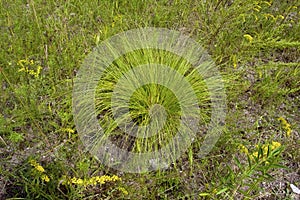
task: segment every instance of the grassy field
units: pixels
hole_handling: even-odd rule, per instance
[[[287,1],[275,0],[271,1],[219,0],[205,1],[195,0],[113,0],[86,1],[72,0],[68,1],[40,0],[15,1],[3,0],[0,3],[0,88],[0,199],[300,199],[300,195],[292,191],[290,183],[300,188],[300,36],[300,2],[295,0]],[[72,111],[72,91],[75,77],[87,55],[99,44],[117,33],[141,27],[160,27],[179,31],[199,42],[208,51],[222,75],[225,84],[227,100],[227,111],[225,127],[223,133],[210,153],[203,158],[198,158],[199,143],[195,142],[183,155],[167,169],[144,173],[127,173],[106,167],[86,150],[75,127]],[[131,151],[140,152],[140,143],[146,152],[151,148],[160,148],[155,142],[142,140],[132,146]],[[172,94],[164,88],[158,88],[168,97],[163,102],[173,111],[172,116],[179,112],[173,102]],[[166,57],[166,63],[172,63],[175,57],[159,51],[148,53],[155,62],[161,56]],[[168,139],[176,128],[171,120],[168,130],[168,134],[163,136],[164,141]],[[106,80],[112,81],[117,72],[113,66]],[[137,94],[132,99],[133,104],[146,99]],[[205,90],[199,81],[194,81],[193,86]],[[113,87],[105,82],[101,82],[98,88]],[[111,127],[109,121],[101,120],[102,126]],[[148,86],[147,90],[154,94],[156,87]],[[144,116],[138,124],[147,123],[148,118]],[[139,105],[134,104],[136,109],[133,114],[139,115]],[[209,116],[209,109],[203,109],[203,116]],[[98,109],[100,114],[106,111],[107,107]],[[101,107],[104,101],[99,101],[97,105]],[[117,60],[118,65],[122,66],[122,60]],[[190,80],[199,80],[193,76]],[[210,101],[204,98],[204,102]]]

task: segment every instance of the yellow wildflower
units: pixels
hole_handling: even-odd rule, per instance
[[[70,184],[82,185],[86,187],[86,186],[100,184],[105,184],[107,182],[113,182],[121,180],[122,179],[115,175],[111,176],[104,175],[102,176],[95,176],[88,179],[83,179],[74,177],[72,178],[68,181],[66,181],[67,177],[65,176],[61,179],[63,180],[62,182],[63,184],[67,184],[72,185]]]
[[[118,190],[122,192],[124,195],[128,195],[129,194],[127,190],[123,187],[118,187]]]
[[[45,172],[44,168],[40,165],[36,165],[38,166],[35,166],[36,170],[40,171],[41,172]]]
[[[244,145],[240,144],[239,146],[240,152],[247,154],[249,153],[248,150]]]
[[[30,164],[38,171],[43,173],[44,172],[45,172],[44,168],[34,160],[30,160]]]
[[[291,133],[292,130],[289,128],[286,130],[286,136],[289,137],[290,137]]]
[[[37,70],[35,75],[36,79],[40,74],[42,67],[39,65],[37,68]]]
[[[258,152],[257,151],[255,152],[251,155],[255,158],[259,157],[258,156]]]
[[[74,133],[75,131],[73,129],[69,128],[66,128],[62,129],[62,130],[68,133]]]
[[[271,145],[272,149],[273,150],[281,146],[281,143],[277,142],[275,142],[273,141]]]
[[[90,179],[86,181],[86,185],[96,185],[97,184],[97,180],[96,177],[94,177],[90,178]]]
[[[117,177],[119,176],[113,175],[111,178],[112,181],[121,181],[121,178]]]
[[[77,179],[78,178],[74,177],[69,181],[72,183],[76,184],[77,183]]]
[[[39,76],[42,68],[40,65],[36,66],[33,60],[24,59],[22,59],[18,61],[17,66],[18,64],[21,68],[17,71],[19,72],[23,72],[23,71],[35,77],[36,79]],[[32,67],[36,67],[36,70],[35,70],[29,68],[34,68]]]
[[[260,155],[260,160],[261,158],[263,162],[264,161],[266,160],[268,155],[268,150],[269,152],[274,150],[280,147],[281,145],[281,143],[273,141],[272,142],[271,144],[265,144],[261,146],[262,151],[262,155]],[[257,152],[259,151],[255,151],[253,154],[252,152],[251,159],[258,158],[259,153]],[[258,148],[258,145],[256,145],[256,148]]]
[[[84,184],[84,180],[83,180],[79,178],[78,180],[77,178],[77,183],[75,184],[82,185]]]
[[[42,180],[46,182],[49,182],[50,181],[49,177],[45,174],[44,173],[41,177]]]
[[[290,127],[291,126],[287,121],[287,120],[282,117],[279,117],[278,120],[282,122],[281,123],[283,127],[283,128],[286,132],[286,136],[289,137],[290,137],[292,130]]]

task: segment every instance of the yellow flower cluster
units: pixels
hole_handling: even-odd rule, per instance
[[[73,184],[85,186],[85,187],[90,185],[105,184],[107,182],[112,182],[121,181],[121,178],[115,175],[111,176],[105,175],[101,176],[98,176],[92,177],[88,179],[83,179],[74,177],[68,180],[67,179],[66,177],[63,177],[63,184],[67,184],[69,185]]]
[[[71,128],[62,128],[61,131],[66,132],[69,134],[72,134],[76,132]]]
[[[34,160],[30,160],[29,162],[31,166],[33,166],[37,172],[38,171],[40,174],[41,172],[41,179],[46,182],[49,182],[50,180],[50,179],[45,173],[45,169],[39,164]]]
[[[49,182],[50,181],[49,177],[45,174],[44,173],[41,177],[42,180],[46,182]]]
[[[33,60],[23,59],[24,60],[19,60],[17,64],[18,65],[21,67],[18,71],[19,72],[23,72],[23,71],[35,77],[35,78],[39,78],[38,77],[40,74],[42,67],[40,65],[36,66],[36,70],[34,70],[29,68],[33,68],[35,65],[35,64]]]
[[[290,137],[292,130],[290,127],[291,125],[286,121],[287,120],[282,117],[279,117],[278,120],[282,122],[281,123],[283,127],[286,132],[286,136],[289,137]]]
[[[29,162],[31,166],[32,166],[38,171],[43,173],[44,172],[45,172],[44,168],[34,160],[30,160]]]
[[[128,195],[129,194],[127,190],[123,187],[118,187],[117,189],[123,193],[124,195]]]
[[[268,154],[268,149],[269,151],[270,152],[280,147],[281,145],[281,143],[273,141],[269,144],[266,144],[262,145],[261,150],[262,148],[262,154],[260,158],[262,161],[266,161]],[[259,154],[258,150],[251,154],[249,154],[249,150],[244,145],[240,144],[239,146],[240,152],[244,153],[245,154],[250,156],[251,160],[255,160],[256,157],[257,159]],[[260,148],[258,147],[260,146],[256,145],[256,149]]]
[[[281,145],[282,144],[278,142],[274,142],[274,141],[270,144],[265,144],[261,147],[262,149],[262,155],[261,159],[264,161],[265,161],[267,157],[268,151],[269,150],[270,152],[280,147]],[[252,159],[258,158],[259,153],[257,152],[259,151],[255,151],[252,155]],[[256,145],[256,148],[258,148],[258,145]]]
[[[246,149],[248,148],[243,145],[241,143],[239,146],[240,152],[241,152],[248,155],[249,153],[248,149]]]

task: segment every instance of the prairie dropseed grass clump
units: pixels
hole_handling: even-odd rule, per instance
[[[133,152],[140,153],[144,153],[154,151],[166,145],[173,137],[176,133],[179,126],[180,114],[183,112],[177,96],[168,88],[162,85],[154,83],[145,84],[135,90],[131,95],[129,99],[128,105],[112,105],[111,100],[114,94],[114,89],[119,80],[122,76],[124,82],[123,87],[130,91],[135,85],[132,84],[132,77],[126,74],[129,70],[134,70],[134,66],[155,64],[167,66],[175,70],[180,74],[185,77],[195,92],[196,99],[197,103],[202,106],[199,113],[197,113],[203,124],[208,123],[209,115],[211,110],[210,105],[209,93],[203,79],[187,61],[167,51],[152,49],[145,49],[129,53],[121,57],[117,60],[108,68],[104,71],[102,80],[100,81],[95,94],[95,103],[98,116],[102,116],[99,120],[99,122],[106,132],[104,137],[119,138],[119,145],[129,147]],[[132,122],[133,126],[127,126],[126,129],[133,132],[137,135],[144,135],[144,137],[138,137],[135,139],[127,134],[123,134],[123,128],[120,128],[116,125],[128,122]],[[148,66],[148,74],[142,74],[140,78],[149,76],[156,73],[157,67]],[[114,97],[122,100],[128,97],[126,93]],[[123,114],[114,119],[113,113],[117,111]],[[143,127],[147,125],[153,126],[152,128],[144,129]],[[127,75],[128,80],[124,81],[123,74]],[[176,85],[180,88],[181,83],[169,83]],[[158,129],[156,134],[151,133],[154,129]],[[189,99],[181,100],[183,102],[189,102]],[[130,112],[123,112],[127,109]]]

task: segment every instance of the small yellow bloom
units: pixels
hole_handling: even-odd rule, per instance
[[[33,166],[37,165],[37,162],[34,160],[30,160],[29,162],[31,166]]]
[[[283,127],[283,128],[286,132],[286,136],[289,137],[290,137],[292,130],[290,127],[291,126],[287,121],[287,120],[282,117],[279,117],[278,120],[282,122],[281,123]]]
[[[74,177],[70,180],[70,183],[72,183],[76,184],[77,183],[77,179],[78,178]]]
[[[39,65],[37,68],[36,75],[35,74],[36,78],[39,76],[42,69],[43,68]]]
[[[258,152],[257,151],[253,153],[252,152],[252,157],[255,158],[259,157],[258,156]]]
[[[286,132],[286,136],[289,137],[290,137],[292,130],[291,129],[287,129]]]
[[[49,182],[50,181],[49,177],[45,174],[44,173],[41,177],[42,180],[46,182]]]
[[[62,130],[68,133],[74,133],[75,131],[73,129],[69,128],[66,128],[62,129]]]
[[[23,72],[23,71],[35,77],[35,78],[39,78],[38,77],[40,74],[42,67],[40,66],[36,66],[33,60],[24,59],[17,61],[17,65],[18,65],[22,67],[17,71],[19,72]],[[36,70],[31,69],[29,68],[33,68],[36,67]]]
[[[68,181],[67,180],[66,182],[67,178],[65,175],[62,179],[62,183],[65,184],[71,184],[82,185],[86,187],[87,186],[92,185],[96,185],[97,183],[101,184],[105,184],[107,182],[113,182],[121,180],[122,179],[117,176],[113,175],[114,176],[109,176],[106,175],[102,176],[95,176],[88,179],[83,179],[74,177],[72,178]]]
[[[96,177],[92,177],[92,178],[87,181],[86,180],[86,185],[97,185],[97,181]]]
[[[270,152],[280,147],[281,145],[282,144],[278,142],[272,141],[273,142],[269,144],[265,144],[261,146],[262,151],[262,155],[260,155],[261,157],[259,158],[263,161],[265,161],[266,160],[268,155],[268,151]],[[258,153],[259,155],[258,151],[255,151],[253,154],[252,152],[251,159],[258,158]],[[256,148],[259,148],[258,144],[257,146],[256,144]]]
[[[124,195],[128,195],[129,194],[127,190],[123,187],[118,187],[118,190],[122,192]]]
[[[241,143],[239,146],[240,152],[247,154],[249,153],[248,149],[243,145]]]
[[[121,181],[121,178],[117,177],[119,176],[113,175],[111,178],[112,181]]]
[[[41,172],[45,172],[44,168],[40,165],[36,165],[38,166],[35,166],[36,170]]]
[[[281,146],[281,143],[277,142],[275,142],[273,141],[271,145],[272,146],[272,150],[273,150]]]
[[[263,156],[267,156],[268,150],[272,148],[269,147],[273,147],[268,145],[263,145],[262,148]]]
[[[33,70],[28,70],[28,73],[31,75],[36,76],[36,72]]]
[[[77,183],[75,184],[82,185],[84,184],[84,181],[83,180],[79,178],[78,180],[77,178]]]
[[[39,164],[34,160],[30,160],[30,164],[38,171],[43,173],[44,171],[45,173],[45,169]]]

